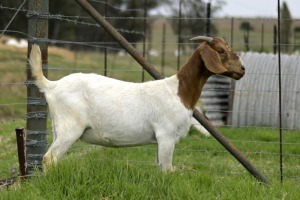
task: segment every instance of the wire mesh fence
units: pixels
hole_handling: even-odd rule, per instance
[[[27,33],[23,30],[8,28],[0,39],[0,49],[3,53],[0,57],[0,68],[1,74],[0,86],[2,93],[0,101],[0,127],[25,125],[26,116],[27,97],[26,90],[28,85],[25,74],[27,50],[9,42],[15,40],[21,43],[13,37],[26,38],[30,42],[45,43],[49,45],[48,70],[48,79],[58,79],[68,74],[77,72],[105,74],[110,77],[128,81],[139,82],[153,80],[149,75],[143,75],[144,71],[112,38],[106,38],[103,28],[81,12],[71,14],[62,12],[51,11],[47,13],[38,13],[32,10],[21,8],[20,13],[29,18],[47,19],[57,25],[51,27],[50,32],[55,30],[51,38],[37,38]],[[127,12],[128,16],[104,16],[109,21],[118,21],[117,30],[129,38],[140,38],[131,42],[152,63],[166,76],[174,75],[178,69],[189,57],[196,47],[189,39],[195,35],[190,30],[186,30],[185,23],[199,23],[200,29],[199,35],[206,35],[205,21],[210,21],[213,30],[211,34],[225,38],[234,49],[241,52],[253,51],[261,53],[275,53],[279,50],[276,48],[277,18],[213,18],[199,17],[184,15],[180,16],[167,16],[149,15],[144,6],[127,9],[113,5],[104,1],[91,1],[96,5],[121,12]],[[228,94],[232,92],[236,95],[249,96],[254,94],[264,98],[269,97],[271,93],[278,94],[278,88],[264,89],[254,81],[252,85],[246,89],[242,87],[232,87],[222,88],[213,86],[204,89],[203,93],[213,91],[227,100],[227,102],[216,102],[222,106],[216,107],[204,108],[206,113],[222,113],[222,127],[232,127],[227,122],[228,115],[233,113],[228,106]],[[274,129],[278,124],[278,112],[273,109],[266,111],[262,109],[258,110],[249,109],[250,101],[245,107],[235,110],[236,115],[244,116],[252,112],[258,113],[262,116],[267,115],[273,120],[273,125],[258,123],[237,125],[241,130],[250,128],[261,129]],[[298,30],[300,26],[300,19],[281,19],[283,23],[292,21],[289,43],[280,43],[286,54],[291,54],[299,59],[300,37]],[[299,144],[297,140],[299,133],[297,129],[284,127],[283,130],[290,131],[288,135],[292,135],[294,141],[282,142],[285,149],[284,158],[289,159],[299,160],[300,152],[296,149]],[[248,140],[231,139],[232,142],[242,147],[244,144],[268,147],[279,145],[279,141],[259,139]],[[259,155],[263,157],[268,157],[272,160],[277,160],[280,155],[271,148],[258,148],[255,152],[248,149],[244,151],[245,155]],[[275,76],[270,80],[277,84],[278,71],[272,70],[262,72],[247,70],[247,75],[262,81],[267,76]],[[212,154],[217,153],[224,154],[225,150],[182,148],[178,148],[175,152],[198,152]],[[297,99],[299,93],[298,88],[291,90],[289,84],[281,90],[288,100],[292,95]],[[285,70],[282,78],[291,80],[293,76],[296,82],[289,81],[291,85],[296,84],[300,76],[297,72]],[[294,166],[284,166],[291,177],[299,179],[299,164]],[[11,173],[11,163],[16,164],[16,156],[14,159],[5,157],[8,164],[0,164],[2,172]],[[261,167],[270,169],[267,173],[272,176],[278,174],[278,165],[273,164]],[[17,11],[19,7],[11,7],[2,3],[0,10],[8,12],[12,15]],[[129,160],[133,163],[144,164],[153,163],[148,160]],[[66,28],[60,28],[58,26],[70,28],[74,33],[70,33],[63,36],[56,32],[66,32]],[[297,109],[293,108],[290,112],[299,120],[299,114]],[[206,163],[200,162],[191,162],[196,165],[210,165],[219,163]],[[206,143],[215,142],[210,138],[200,138]],[[139,147],[145,150],[155,152],[155,148]],[[86,32],[87,37],[81,34],[75,34],[79,31]],[[83,146],[75,148],[71,151],[89,147]],[[128,162],[128,160],[116,160],[116,162]],[[129,21],[131,26],[123,27]],[[181,164],[186,164],[186,162],[177,161]],[[276,59],[272,65],[277,65]],[[1,132],[8,131],[1,128]],[[0,141],[4,140],[4,133]],[[223,173],[221,171],[209,173]],[[294,65],[298,69],[300,65]],[[51,133],[50,127],[47,132]],[[235,174],[243,173],[240,171]]]

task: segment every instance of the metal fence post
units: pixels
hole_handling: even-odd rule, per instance
[[[147,0],[144,0],[144,13],[143,28],[144,35],[143,36],[143,57],[146,57],[146,44],[147,28],[147,11],[148,13],[147,8]],[[145,80],[145,71],[146,70],[142,69],[142,80],[140,81],[144,82]]]
[[[211,36],[211,20],[210,22],[211,18],[210,20],[211,14],[211,3],[207,3],[206,16],[206,36]]]
[[[24,129],[22,128],[17,128],[15,129],[16,133],[17,145],[18,155],[19,165],[20,173],[21,177],[25,177],[26,173],[25,162],[25,155],[24,138]]]
[[[273,27],[273,53],[276,54],[277,52],[277,27],[275,24]]]
[[[178,53],[177,58],[177,71],[179,71],[180,65],[181,48],[182,39],[181,38],[181,27],[182,25],[181,20],[182,16],[181,18],[182,12],[182,0],[180,0],[179,3],[179,10],[178,25],[178,39],[177,37],[178,44],[177,49]]]
[[[105,46],[104,51],[104,76],[107,76],[107,46]],[[107,5],[107,0],[105,0],[105,4],[104,11],[105,15],[104,16],[105,18],[108,17],[107,11],[108,3]],[[104,37],[106,42],[108,38],[108,35],[106,31],[105,32]]]
[[[27,174],[31,174],[35,170],[42,170],[42,158],[45,153],[47,144],[47,140],[46,136],[47,132],[47,104],[43,93],[40,93],[38,89],[34,83],[29,64],[27,62],[27,104],[26,127],[26,160],[27,166],[26,170]],[[48,19],[42,18],[39,17],[39,14],[48,14],[49,6],[48,0],[29,0],[28,5],[28,36],[29,34],[28,43],[29,43],[27,56],[29,59],[31,48],[33,43],[37,43],[40,47],[42,55],[43,71],[46,77],[47,74],[47,59],[48,55],[47,44],[46,42],[42,42],[38,39],[43,39],[48,38]]]
[[[232,16],[231,21],[231,35],[230,33],[231,37],[231,41],[230,39],[231,46],[233,49],[234,39],[234,19]]]
[[[166,24],[164,21],[162,29],[162,46],[161,61],[161,73],[163,77],[165,73],[164,74],[165,59],[165,47],[166,43],[165,45],[166,41]]]

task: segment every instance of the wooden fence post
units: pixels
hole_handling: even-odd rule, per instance
[[[26,170],[27,174],[31,174],[35,170],[42,170],[42,158],[46,151],[47,143],[47,108],[47,104],[43,93],[39,92],[38,88],[35,86],[30,67],[29,63],[27,63],[27,104],[26,127],[26,160],[27,166]],[[29,58],[32,46],[33,43],[37,43],[40,47],[42,56],[42,64],[44,75],[47,76],[47,65],[48,51],[46,42],[41,42],[40,38],[41,39],[48,39],[48,18],[42,18],[38,15],[43,14],[48,14],[49,4],[48,0],[29,0],[28,5],[28,36],[29,34],[28,43],[28,49],[27,58]]]

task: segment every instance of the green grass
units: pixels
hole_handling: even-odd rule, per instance
[[[270,186],[266,186],[255,179],[214,139],[205,137],[192,128],[188,137],[182,140],[176,147],[173,164],[176,168],[176,172],[163,173],[158,170],[155,163],[156,157],[156,145],[126,148],[104,148],[86,144],[80,141],[76,142],[66,155],[57,166],[50,168],[45,174],[37,173],[33,174],[31,178],[24,182],[0,191],[0,199],[135,199],[246,199],[298,199],[300,193],[298,189],[298,183],[300,175],[300,150],[295,143],[299,137],[300,131],[284,131],[284,183],[280,184],[278,145],[278,130],[274,129],[252,128],[235,128],[221,127],[220,131],[236,145],[245,155],[270,181]],[[3,158],[1,153],[1,160],[5,160],[6,169],[11,165],[17,166],[16,150],[7,148],[11,153]],[[22,125],[22,122],[13,122],[9,125],[3,125],[1,131],[9,132],[17,124]],[[1,145],[15,145],[14,134],[6,134],[7,142]]]

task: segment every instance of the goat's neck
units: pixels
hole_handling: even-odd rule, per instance
[[[206,68],[203,61],[200,56],[200,52],[196,51],[194,53],[185,65],[178,71],[177,76],[179,80],[178,96],[179,96],[182,102],[187,109],[189,109],[193,110],[196,104],[200,97],[202,90],[202,89],[208,78],[212,75]]]

